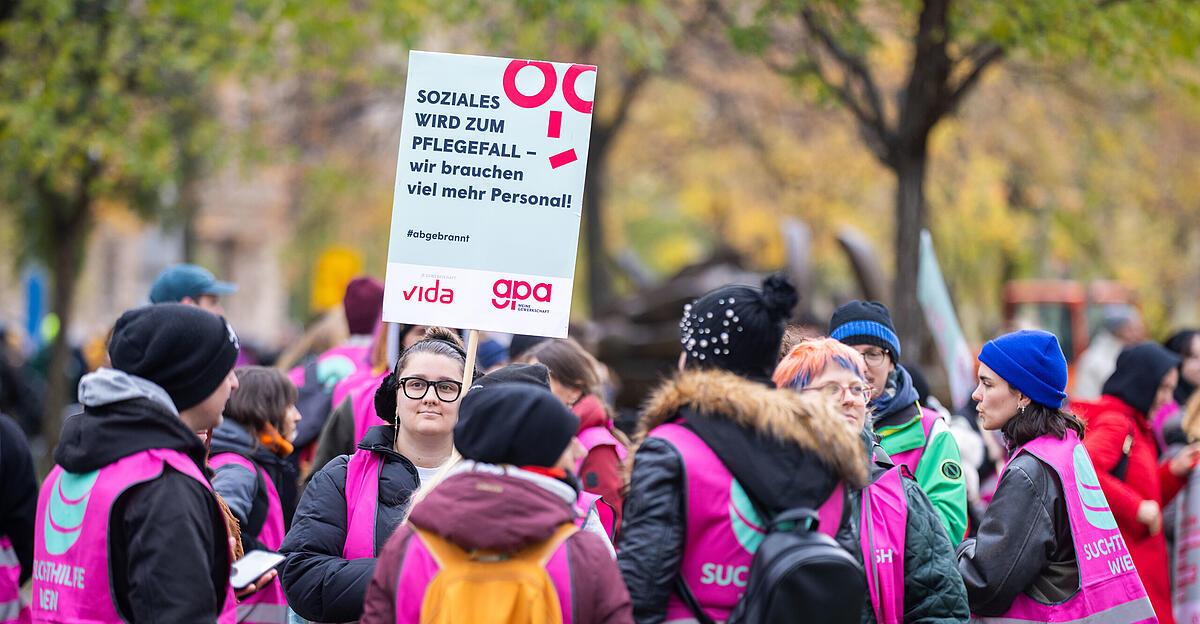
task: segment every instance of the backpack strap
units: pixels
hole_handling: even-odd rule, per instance
[[[691,612],[699,624],[716,624],[716,622],[704,612],[691,590],[683,580],[682,577],[677,575],[676,578],[676,590],[680,597]]]

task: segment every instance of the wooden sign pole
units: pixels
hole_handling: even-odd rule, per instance
[[[464,374],[462,384],[464,389],[469,389],[473,384],[473,379],[476,362],[476,357],[479,340],[479,334],[478,330],[472,329],[468,333],[468,338],[466,354],[464,366]]]

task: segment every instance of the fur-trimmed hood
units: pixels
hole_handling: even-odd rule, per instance
[[[702,439],[717,434],[716,440],[704,439],[740,481],[744,478],[731,463],[732,457],[725,457],[713,442],[729,438],[731,424],[754,435],[766,437],[787,446],[798,446],[804,455],[812,456],[832,472],[832,477],[859,488],[867,482],[868,462],[860,438],[825,401],[788,390],[778,390],[724,371],[705,370],[684,372],[666,382],[653,393],[645,405],[636,438],[639,444],[653,428],[683,416]],[[701,422],[711,421],[713,428]]]

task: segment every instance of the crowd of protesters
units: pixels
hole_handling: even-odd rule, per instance
[[[635,429],[619,430],[608,397],[621,371],[610,371],[574,339],[485,336],[472,362],[462,333],[447,328],[382,323],[383,285],[369,277],[351,280],[342,306],[267,367],[248,364],[220,302],[236,288],[195,265],[165,270],[149,293],[149,304],[125,312],[112,327],[99,364],[78,380],[75,412],[64,420],[51,471],[39,484],[29,446],[31,390],[10,353],[0,353],[0,411],[21,412],[0,421],[0,622],[563,622],[584,623],[833,622],[1174,622],[1183,595],[1169,571],[1175,514],[1198,521],[1175,503],[1200,459],[1200,392],[1200,332],[1181,330],[1161,344],[1146,341],[1136,312],[1114,311],[1073,372],[1054,334],[1030,328],[994,337],[978,353],[978,379],[968,411],[952,414],[930,395],[922,372],[907,362],[888,307],[857,300],[839,306],[821,332],[788,325],[800,295],[782,275],[709,291],[680,310],[678,368],[644,399]],[[235,588],[230,575],[243,556],[257,550],[283,555],[278,566]]]

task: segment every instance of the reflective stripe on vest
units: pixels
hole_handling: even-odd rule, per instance
[[[181,452],[165,449],[151,449],[125,457],[98,470],[82,474],[69,473],[56,465],[44,482],[39,493],[35,529],[33,595],[33,616],[36,621],[105,623],[123,621],[113,600],[108,555],[109,520],[114,502],[131,487],[158,478],[167,465],[212,491],[210,484],[193,461]],[[231,588],[227,582],[215,599],[224,600],[233,596]],[[222,522],[215,528],[219,540],[228,536],[226,525]],[[214,509],[214,517],[224,518],[218,510]],[[194,565],[198,562],[184,562],[179,565]]]
[[[257,475],[258,480],[263,482],[267,500],[267,514],[259,534],[254,537],[268,549],[274,551],[278,551],[284,536],[283,512],[277,489],[265,470],[248,458],[234,452],[224,452],[213,455],[208,464],[214,470],[227,465],[237,465]],[[236,608],[236,621],[243,623],[266,624],[287,624],[287,601],[278,576],[270,584],[244,599]]]
[[[378,455],[368,450],[358,449],[347,463],[345,490],[347,514],[346,539],[343,550],[343,557],[347,559],[372,558],[376,556],[375,541],[379,483],[383,462]]]
[[[745,492],[715,454],[694,432],[678,424],[668,423],[655,428],[648,436],[665,440],[677,449],[682,460],[685,485],[686,532],[679,574],[709,618],[720,621],[727,619],[746,587],[752,557],[765,535],[764,524]],[[673,591],[667,603],[667,622],[693,620],[693,614],[682,600]]]
[[[440,570],[440,565],[419,534],[415,532],[409,537],[395,588],[395,624],[420,624],[421,612],[428,586]],[[547,560],[545,568],[558,594],[560,611],[563,624],[573,624],[573,591],[568,556],[568,540],[563,540]]]
[[[1080,577],[1080,590],[1064,603],[1053,605],[1039,603],[1023,593],[1018,595],[1007,613],[995,618],[976,618],[976,621],[1009,624],[1034,622],[1085,623],[1109,624],[1139,622],[1158,622],[1099,483],[1098,477],[1088,454],[1074,431],[1069,429],[1062,440],[1048,434],[1037,438],[1017,449],[1013,457],[1025,452],[1036,457],[1056,472],[1062,484]]]
[[[252,603],[247,599],[237,606],[237,622],[247,624],[286,624],[288,620],[288,606],[285,601],[278,604]],[[278,585],[278,577],[273,581],[273,585]]]
[[[0,624],[26,624],[31,620],[28,608],[24,605],[20,595],[20,563],[11,542],[7,536],[0,536]]]

